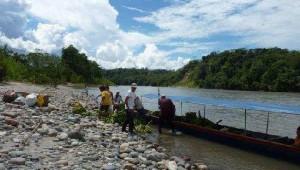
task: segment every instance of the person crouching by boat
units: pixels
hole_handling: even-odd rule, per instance
[[[173,135],[174,133],[175,135],[175,131],[174,127],[173,122],[175,115],[176,108],[171,99],[165,97],[167,96],[163,95],[162,95],[159,101],[160,114],[159,119],[158,129],[159,133],[162,133],[162,127],[164,123],[171,127]]]
[[[119,91],[117,91],[113,101],[114,101],[114,106],[113,111],[116,112],[120,110],[120,106],[123,102],[122,96],[120,95]]]
[[[99,120],[101,117],[102,116],[108,116],[110,113],[110,108],[112,104],[112,99],[111,95],[105,86],[101,85],[100,88],[99,86],[101,99],[100,106],[100,112],[98,116]]]
[[[294,141],[294,146],[300,147],[300,125],[297,129],[297,135]]]
[[[125,99],[126,113],[126,119],[122,127],[122,130],[123,132],[127,130],[126,129],[127,125],[129,125],[129,133],[133,134],[134,124],[134,118],[135,112],[134,114],[135,108],[135,101],[137,97],[135,91],[136,93],[137,85],[136,83],[132,83],[131,85],[131,89],[128,92],[128,94]]]

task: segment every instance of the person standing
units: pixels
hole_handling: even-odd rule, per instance
[[[117,91],[115,96],[114,99],[114,106],[113,111],[118,111],[120,108],[120,106],[123,102],[122,96],[120,95],[119,91]]]
[[[159,133],[162,133],[162,127],[164,123],[165,123],[171,127],[173,135],[174,133],[175,135],[175,131],[174,127],[173,122],[175,115],[176,108],[171,99],[167,98],[166,97],[165,95],[161,95],[161,97],[159,101],[159,106],[160,112],[158,128]]]
[[[111,104],[109,108],[109,113],[112,113],[113,111],[113,106],[114,96],[112,91],[110,91],[109,85],[105,85],[106,92],[107,91],[110,95],[112,104],[111,102]]]
[[[99,87],[101,99],[100,106],[100,112],[98,116],[99,120],[103,114],[105,116],[109,115],[110,112],[109,111],[112,104],[112,99],[111,95],[105,86],[102,85]]]
[[[137,85],[136,83],[132,83],[131,85],[131,89],[129,90],[128,94],[125,99],[126,113],[126,119],[122,127],[122,130],[123,132],[127,130],[126,129],[127,125],[129,125],[129,133],[133,134],[134,124],[134,117],[135,105],[135,101],[137,97],[135,91],[136,93]]]

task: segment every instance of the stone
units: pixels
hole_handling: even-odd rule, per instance
[[[97,161],[99,159],[97,155],[92,156],[84,157],[83,160],[88,161]]]
[[[0,131],[0,137],[4,136],[8,133],[6,131]]]
[[[6,170],[7,169],[3,163],[0,163],[0,170]]]
[[[128,143],[124,143],[120,145],[120,153],[128,152],[129,148],[129,144]]]
[[[9,156],[13,158],[18,157],[25,155],[25,152],[23,151],[10,151],[8,154]]]
[[[169,161],[168,160],[167,165],[168,170],[177,170],[177,165],[175,161]]]
[[[10,164],[21,165],[25,165],[26,160],[24,159],[26,158],[19,157],[17,158],[11,158],[9,161]]]
[[[104,165],[103,165],[102,169],[105,170],[115,170],[118,168],[113,164],[106,164]]]
[[[79,130],[75,130],[73,131],[68,133],[68,137],[72,139],[77,139],[81,141],[85,141],[84,136],[84,134]]]
[[[16,112],[5,112],[3,113],[2,114],[2,115],[12,118],[16,118],[19,114]]]
[[[54,129],[49,129],[48,134],[48,136],[53,137],[57,136],[57,131]]]
[[[137,164],[139,163],[138,159],[134,158],[133,158],[128,157],[124,158],[124,160],[130,162],[128,163]]]
[[[129,155],[133,158],[137,158],[139,154],[140,153],[136,152],[132,151],[132,153],[131,151]]]
[[[206,165],[202,163],[196,163],[194,164],[197,170],[208,170],[208,169],[207,165]]]
[[[159,155],[154,153],[152,153],[148,155],[147,158],[148,159],[152,161],[159,162],[161,159]]]
[[[43,135],[47,135],[49,130],[46,128],[40,128],[36,131],[40,134]]]
[[[126,163],[123,168],[125,170],[136,170],[137,169],[135,165],[128,163]]]
[[[66,140],[68,138],[68,134],[67,134],[63,132],[64,133],[61,133],[56,137],[60,140]]]
[[[96,142],[100,140],[101,138],[101,136],[99,135],[88,135],[87,140],[94,142]]]
[[[120,140],[120,138],[118,137],[112,137],[112,142],[119,142]]]
[[[142,153],[144,153],[146,149],[143,147],[137,147],[139,148],[135,148],[135,151]]]
[[[123,159],[127,157],[129,155],[127,153],[123,153],[118,156],[122,159]]]
[[[19,123],[16,119],[11,119],[13,118],[6,117],[5,120],[6,124],[16,127],[20,124]]]
[[[60,160],[56,162],[57,165],[64,166],[68,166],[69,162],[66,160]]]
[[[76,140],[71,142],[71,146],[78,146],[79,144],[80,143]]]

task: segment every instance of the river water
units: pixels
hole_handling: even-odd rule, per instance
[[[154,137],[160,144],[168,148],[171,154],[180,155],[187,155],[196,160],[202,160],[215,169],[240,169],[263,170],[300,169],[300,167],[293,164],[237,149],[216,143],[186,135],[172,137],[174,136],[166,134]],[[282,106],[290,106],[294,108],[300,108],[300,93],[263,92],[222,90],[208,89],[176,88],[170,87],[160,87],[160,93],[169,96],[188,96],[204,98],[211,101],[218,100],[226,101],[238,103],[239,102],[246,103],[267,104]],[[300,124],[300,115],[294,114],[289,114],[277,112],[270,112],[268,133],[282,136],[295,137],[295,130]],[[245,127],[245,118],[244,109],[230,108],[207,105],[205,107],[205,117],[213,121],[223,120],[220,124],[243,128]],[[261,132],[266,132],[267,118],[268,112],[252,110],[247,110],[246,118],[246,129]],[[158,87],[141,86],[137,88],[137,93],[141,98],[145,108],[151,110],[157,110],[157,99],[142,97],[146,94],[157,94]],[[200,111],[202,116],[204,116],[204,105],[188,103],[181,103],[176,101],[176,114],[180,115],[191,111],[196,112]],[[114,92],[119,91],[124,98],[130,88],[129,86],[113,86],[110,90]],[[95,88],[90,88],[89,93],[96,96],[100,92]]]

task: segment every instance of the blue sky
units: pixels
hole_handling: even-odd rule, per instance
[[[128,67],[158,69],[177,69],[194,59],[201,59],[202,56],[214,51],[220,51],[238,48],[259,48],[278,47],[299,50],[300,46],[300,9],[300,1],[287,0],[165,0],[37,0],[0,0],[0,44],[7,44],[15,49],[28,52],[36,51],[38,49],[50,53],[58,54],[62,48],[72,44],[91,59],[97,61],[101,67],[108,68]]]

